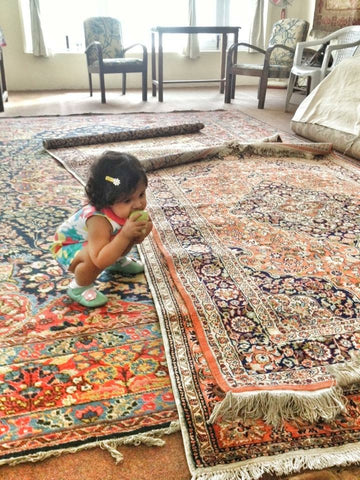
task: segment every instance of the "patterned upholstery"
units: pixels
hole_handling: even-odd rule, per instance
[[[270,47],[279,44],[295,49],[297,43],[307,36],[308,26],[305,21],[292,18],[288,18],[280,20],[273,25],[271,36],[268,45]],[[270,57],[270,64],[283,65],[292,66],[293,62],[294,53],[283,49],[274,49]]]
[[[268,78],[288,78],[292,67],[296,44],[300,41],[305,40],[309,27],[308,21],[292,18],[278,20],[273,26],[267,50],[245,43],[241,43],[233,44],[229,49],[227,56],[225,103],[231,103],[231,98],[235,98],[235,93],[236,75],[244,75],[260,77],[258,99],[258,108],[264,108]],[[238,48],[240,45],[265,55],[263,63],[259,65],[247,64],[238,64],[236,61]]]
[[[87,19],[84,23],[85,43],[87,47],[95,41],[99,41],[102,46],[103,59],[109,59],[120,58],[124,56],[122,41],[122,36],[121,25],[119,21],[110,17],[94,17]],[[89,52],[89,62],[92,64],[97,60],[97,56],[95,50]]]
[[[91,17],[84,21],[84,29],[87,61],[90,91],[92,97],[92,83],[91,74],[96,73],[100,74],[100,83],[102,103],[106,103],[105,94],[105,86],[104,75],[111,73],[123,73],[122,90],[124,95],[126,92],[126,73],[138,72],[142,73],[142,88],[143,100],[147,101],[147,50],[145,46],[140,44],[133,45],[127,48],[123,47],[121,24],[119,20],[109,17]],[[138,45],[141,47],[143,52],[142,59],[138,58],[125,58],[126,51]]]

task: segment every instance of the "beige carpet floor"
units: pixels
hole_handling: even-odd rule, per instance
[[[107,104],[101,105],[98,91],[91,99],[86,91],[17,92],[9,92],[9,100],[5,105],[5,111],[0,114],[0,121],[10,117],[49,115],[67,115],[101,113],[105,114],[147,112],[163,112],[181,110],[193,110],[238,109],[260,120],[275,126],[280,130],[291,133],[290,122],[293,114],[284,112],[286,89],[269,88],[264,110],[257,110],[256,86],[238,88],[235,100],[229,105],[223,104],[223,96],[214,88],[179,89],[181,88],[166,89],[164,93],[164,102],[160,103],[150,95],[148,102],[141,102],[141,91],[131,91],[124,96],[114,91],[109,92]],[[166,444],[162,447],[147,447],[143,445],[136,447],[120,447],[125,460],[117,465],[107,452],[97,448],[72,454],[65,454],[33,464],[29,463],[12,466],[0,466],[0,480],[191,480],[187,466],[180,433],[176,433],[166,438]],[[346,468],[334,468],[321,471],[307,472],[285,478],[281,480],[360,480],[360,467],[353,466]],[[275,476],[266,476],[261,480],[274,480]],[[303,97],[299,96],[292,101],[299,103]],[[296,103],[291,109],[296,109]]]
[[[107,94],[107,104],[101,104],[99,91],[95,91],[91,98],[88,91],[43,91],[9,92],[9,100],[5,104],[5,111],[0,113],[0,118],[28,116],[51,115],[71,115],[95,113],[100,114],[134,113],[139,112],[168,112],[180,110],[184,111],[191,110],[240,110],[264,122],[277,125],[279,129],[290,132],[290,123],[293,113],[284,113],[286,90],[283,88],[269,88],[266,97],[265,109],[261,110],[257,109],[257,88],[253,86],[237,87],[236,98],[229,104],[224,104],[224,94],[220,94],[218,89],[213,87],[197,88],[164,88],[164,102],[159,102],[156,97],[152,97],[150,88],[147,102],[142,102],[140,91],[131,90],[124,96],[118,91],[110,90]],[[304,97],[298,94],[293,97],[295,102],[300,103]],[[295,111],[296,103],[291,107]]]

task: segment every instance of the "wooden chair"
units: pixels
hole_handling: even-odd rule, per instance
[[[285,113],[289,110],[290,99],[295,89],[295,85],[299,78],[307,78],[307,95],[321,82],[330,71],[344,59],[353,56],[360,45],[360,25],[354,25],[345,27],[319,39],[297,43],[294,60],[289,79],[285,104]],[[320,45],[325,46],[323,56],[316,66],[310,63],[309,57],[303,54],[309,49]]]
[[[106,104],[105,87],[105,74],[122,74],[122,94],[126,95],[126,74],[138,72],[142,74],[142,100],[147,102],[147,71],[148,57],[147,48],[141,44],[134,44],[126,48],[123,47],[122,40],[121,24],[117,19],[109,17],[92,17],[84,20],[84,27],[87,63],[90,93],[91,97],[93,93],[92,78],[92,74],[99,74],[101,95],[101,102]],[[142,58],[125,58],[126,52],[136,46],[142,47]]]
[[[292,67],[297,42],[305,40],[309,29],[308,21],[292,18],[278,20],[273,26],[271,36],[266,50],[250,44],[241,42],[231,45],[227,54],[225,97],[225,103],[231,103],[231,98],[235,98],[236,75],[243,75],[260,77],[258,91],[258,108],[263,110],[264,106],[268,80],[270,78],[288,78]],[[261,64],[240,64],[235,62],[236,54],[240,46],[242,46],[260,53],[265,57]]]
[[[6,81],[4,64],[2,46],[0,46],[0,112],[4,112],[4,102],[8,102],[8,94],[6,85]]]

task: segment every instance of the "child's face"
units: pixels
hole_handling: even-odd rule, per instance
[[[120,218],[128,218],[131,213],[136,210],[145,210],[147,202],[146,199],[146,188],[145,184],[140,182],[133,193],[127,198],[119,202],[117,202],[110,207],[113,212]]]

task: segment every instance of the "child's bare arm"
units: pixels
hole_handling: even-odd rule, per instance
[[[119,234],[114,237],[111,234],[111,225],[104,217],[96,215],[97,216],[90,217],[87,222],[88,234],[88,245],[90,257],[95,265],[102,270],[113,264],[117,259],[129,250],[129,246],[134,243],[135,238],[141,234],[141,229],[144,228],[144,222],[136,222],[128,219]]]

